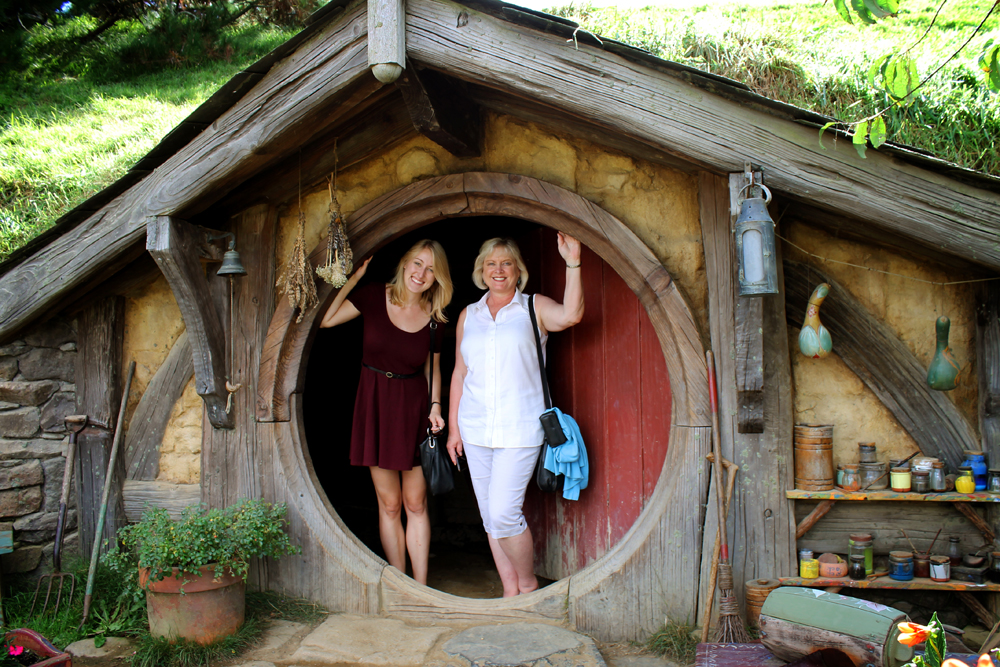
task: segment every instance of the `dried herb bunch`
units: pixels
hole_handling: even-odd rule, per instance
[[[277,287],[288,297],[291,307],[300,309],[296,322],[301,323],[305,313],[318,303],[318,296],[316,287],[309,264],[307,252],[305,245],[305,216],[300,207],[298,236],[295,242],[290,260],[278,278]]]
[[[332,178],[330,186],[329,224],[327,236],[327,255],[326,262],[316,270],[317,275],[335,288],[341,288],[346,283],[353,268],[353,253],[347,236],[345,223],[333,187]]]

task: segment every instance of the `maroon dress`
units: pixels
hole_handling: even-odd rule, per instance
[[[363,338],[362,367],[354,411],[350,453],[350,464],[358,466],[373,466],[393,470],[407,470],[420,465],[418,443],[424,439],[428,425],[427,384],[424,374],[424,364],[427,359],[430,345],[430,324],[417,332],[410,333],[397,328],[388,317],[384,283],[373,283],[351,294],[348,299],[361,314],[363,321]],[[416,373],[416,377],[402,379],[389,377],[364,366],[404,375]],[[440,324],[435,334],[435,352],[440,352],[442,330]]]

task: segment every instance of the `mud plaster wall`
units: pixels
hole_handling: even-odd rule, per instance
[[[821,268],[897,333],[925,368],[930,364],[936,345],[935,320],[943,314],[951,319],[949,346],[962,367],[959,386],[947,394],[978,433],[975,339],[976,334],[974,288],[969,285],[933,285],[825,261]],[[858,442],[876,442],[881,460],[904,457],[918,450],[915,443],[878,399],[835,354],[819,360],[807,358],[798,351],[798,328],[790,327],[789,338],[795,388],[795,422],[834,424],[834,463],[856,463]],[[779,232],[799,247],[826,258],[857,264],[905,276],[938,282],[956,281],[964,278],[925,261],[917,261],[880,247],[837,239],[819,230],[800,224],[791,224]],[[786,243],[782,250],[786,258],[810,264],[819,262]]]
[[[376,198],[421,179],[470,171],[488,171],[529,176],[564,187],[594,202],[622,220],[653,252],[670,273],[683,292],[703,333],[707,331],[707,292],[699,219],[697,180],[693,176],[639,160],[529,122],[490,113],[485,119],[483,156],[476,159],[459,159],[420,135],[392,147],[383,154],[338,174],[338,199],[348,222],[352,213]],[[329,195],[325,184],[304,195],[302,207],[306,217],[306,246],[313,249],[327,233]],[[297,231],[298,205],[282,210],[276,254],[280,272],[291,252]],[[454,278],[464,276],[471,258],[449,258]]]
[[[178,306],[165,277],[159,276],[155,281],[126,295],[123,378],[130,360],[135,360],[136,368],[125,418],[129,421],[153,376],[165,360],[172,346],[185,328]],[[197,483],[200,478],[200,455],[202,439],[202,402],[195,392],[193,378],[175,405],[162,444],[158,480],[176,483]]]

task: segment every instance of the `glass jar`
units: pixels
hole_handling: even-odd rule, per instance
[[[951,536],[949,539],[949,543],[946,556],[948,556],[952,566],[959,566],[962,562],[962,553],[960,543],[960,538],[957,536]]]
[[[965,467],[971,468],[974,478],[976,491],[982,491],[986,489],[987,481],[987,466],[985,460],[985,454],[981,451],[967,450],[965,460],[960,468]]]
[[[933,581],[942,582],[950,580],[950,561],[948,556],[931,556],[930,561],[930,577]]]
[[[865,566],[865,572],[866,576],[871,575],[874,570],[874,561],[873,538],[871,534],[849,534],[849,557],[861,556]]]
[[[885,463],[858,463],[860,478],[860,490],[878,490],[887,489],[889,482]]]
[[[911,474],[911,490],[916,493],[927,494],[930,490],[930,472],[926,471],[913,471]],[[1000,482],[1000,478],[998,478],[998,482]]]
[[[819,560],[812,558],[814,559],[805,559],[800,561],[800,566],[799,570],[801,579],[813,579],[819,577]]]
[[[930,578],[930,557],[928,553],[914,552],[913,555],[913,561],[914,565],[913,570],[914,577],[921,578]]]
[[[894,551],[889,553],[889,566],[890,570],[889,574],[890,578],[900,581],[908,581],[913,579],[914,575],[914,569],[913,556],[911,552],[901,551]]]
[[[809,560],[813,558],[814,554],[813,550],[807,549],[799,549],[799,561],[805,560]]]
[[[987,491],[992,494],[1000,494],[1000,469],[991,469],[988,471],[987,482]]]
[[[853,580],[863,580],[867,577],[863,555],[851,555],[848,573],[849,578]]]
[[[901,493],[909,492],[911,488],[911,473],[909,468],[892,468],[890,473],[891,483],[891,487],[894,492]]]
[[[840,485],[843,490],[848,491],[856,491],[860,490],[860,476],[857,464],[843,464],[843,477]]]
[[[945,492],[947,487],[945,478],[944,463],[940,461],[936,461],[933,465],[929,473],[930,492]]]
[[[972,468],[967,466],[963,466],[959,468],[959,474],[955,481],[955,491],[964,494],[973,494],[976,490],[976,483],[973,474]]]
[[[877,462],[877,450],[874,442],[869,442],[867,443],[858,443],[859,450],[858,463],[873,463]]]

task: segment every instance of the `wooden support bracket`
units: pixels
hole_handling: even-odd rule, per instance
[[[147,248],[170,285],[182,315],[190,339],[196,379],[196,390],[205,403],[210,423],[216,428],[233,428],[234,423],[231,415],[226,412],[227,399],[225,357],[226,346],[225,331],[211,295],[200,259],[201,234],[196,227],[184,221],[167,216],[151,216],[147,221]]]
[[[797,526],[795,535],[796,541],[802,537],[824,516],[830,511],[837,501],[830,499],[821,501]]]
[[[481,153],[480,146],[481,127],[479,108],[465,93],[463,82],[449,78],[432,70],[419,71],[411,64],[395,83],[401,92],[415,129],[456,156],[464,158],[479,157]]]
[[[763,297],[738,297],[738,287],[734,286],[737,295],[735,299],[735,337],[737,400],[737,432],[742,433],[764,433],[763,330]],[[735,221],[740,209],[739,193],[748,182],[748,173],[741,172],[729,174],[731,230],[735,228]],[[760,172],[754,172],[754,182],[759,183],[761,179]],[[738,262],[739,258],[733,257],[732,262]]]
[[[953,503],[954,508],[968,518],[973,525],[980,531],[988,544],[992,545],[997,536],[994,531],[989,525],[968,503]]]

